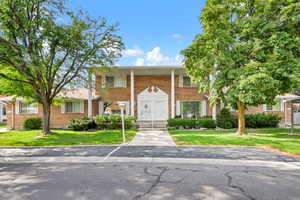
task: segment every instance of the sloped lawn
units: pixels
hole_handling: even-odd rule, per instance
[[[110,130],[90,132],[77,132],[69,130],[53,130],[53,134],[39,138],[39,134],[42,132],[39,130],[35,130],[33,131],[11,131],[3,133],[0,133],[0,146],[45,146],[68,145],[103,145],[118,144],[122,143],[122,134],[120,130]],[[126,130],[126,141],[130,140],[135,136],[136,130]]]
[[[245,136],[236,136],[235,133],[236,130],[169,130],[169,132],[172,136],[177,145],[221,145],[254,146],[265,146],[277,149],[286,152],[300,155],[300,134],[296,135],[289,135],[289,129],[271,128],[268,129],[248,129],[249,135]],[[300,129],[297,129],[296,132],[300,133]]]

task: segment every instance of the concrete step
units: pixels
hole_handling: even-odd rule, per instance
[[[165,121],[152,121],[154,122],[150,121],[137,121],[137,126],[141,129],[147,129],[151,128],[152,130],[152,128],[159,129],[164,129],[164,131],[167,127],[167,122]]]
[[[142,131],[165,131],[168,129],[166,128],[140,128],[137,130]]]

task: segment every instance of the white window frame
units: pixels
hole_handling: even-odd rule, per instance
[[[62,106],[61,104],[61,113],[65,114],[84,113],[84,100],[66,100],[63,104]],[[79,103],[79,112],[73,112],[75,111],[70,112],[66,112],[66,103],[69,103],[67,102],[74,103]]]
[[[278,109],[276,109],[274,110],[274,105],[270,105],[272,106],[272,109],[270,110],[267,109],[269,104],[265,104],[264,107],[264,111],[269,112],[267,111],[273,112],[271,111],[284,111],[284,104],[282,100],[280,99],[276,99],[276,100],[279,104]]]
[[[198,83],[194,83],[191,78],[192,77],[190,77],[186,75],[185,74],[182,78],[182,83],[183,87],[198,87]],[[184,78],[189,78],[190,80],[190,85],[185,85],[184,82]]]
[[[16,114],[38,114],[38,103],[28,103],[21,101],[17,101],[16,104]],[[25,104],[28,108],[29,106],[29,110],[27,107],[27,110],[26,108],[27,112],[22,112],[21,109],[22,104]]]

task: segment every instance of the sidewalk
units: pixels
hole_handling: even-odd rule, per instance
[[[172,138],[167,131],[139,131],[134,138],[129,144],[129,146],[176,146]]]

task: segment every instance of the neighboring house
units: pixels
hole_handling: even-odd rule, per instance
[[[180,66],[119,66],[113,68],[107,72],[98,71],[96,74],[96,89],[90,97],[87,89],[78,88],[59,95],[65,99],[63,105],[51,107],[51,128],[58,128],[66,127],[72,119],[98,115],[105,115],[121,113],[118,103],[125,103],[125,114],[137,117],[137,121],[164,121],[170,118],[180,117],[185,118],[211,116],[215,119],[222,106],[222,102],[212,107],[208,100],[208,94],[202,94],[198,92],[197,84],[193,83],[190,78],[186,75],[184,67]],[[22,99],[15,99],[11,97],[4,97],[0,99],[7,104],[7,119],[8,127],[13,128],[22,128],[23,120],[29,117],[42,117],[42,106],[37,104],[28,104]],[[291,117],[291,103],[285,103],[285,101],[295,96],[293,95],[277,96],[278,104],[274,105],[263,105],[256,107],[250,107],[247,112],[250,113],[275,112],[282,116],[282,124],[290,123]],[[294,109],[300,114],[300,106],[295,105]],[[300,123],[300,117],[296,123]]]
[[[63,97],[64,101],[61,105],[51,105],[51,122],[50,124],[51,128],[66,128],[70,121],[74,119],[86,117],[88,116],[88,90],[84,88],[77,88],[62,93],[58,96]],[[24,119],[31,117],[42,117],[42,105],[35,103],[27,103],[24,99],[20,98],[6,97],[2,97],[0,100],[6,103],[7,107],[7,127],[13,129],[21,129],[23,125]],[[94,91],[92,100],[93,106],[92,115],[98,115],[98,109],[96,109],[98,106],[97,100],[98,96],[95,96]]]

